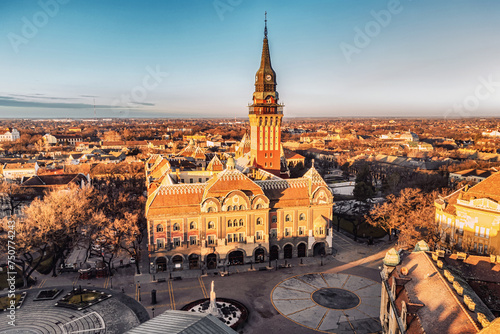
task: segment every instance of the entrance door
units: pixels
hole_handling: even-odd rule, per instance
[[[259,263],[264,262],[264,257],[265,253],[263,248],[259,248],[255,250],[255,263]]]
[[[314,256],[319,256],[324,255],[326,254],[325,249],[325,244],[323,242],[319,242],[314,245],[313,252]]]
[[[157,271],[158,272],[162,272],[166,271],[166,265],[167,261],[165,257],[160,257],[156,259]]]
[[[306,257],[306,245],[305,243],[300,243],[297,247],[297,251],[299,259],[301,257]]]
[[[179,271],[183,269],[183,260],[182,256],[178,255],[177,255],[173,257],[172,260],[174,268],[173,270],[175,271]]]
[[[233,265],[240,265],[244,264],[244,255],[242,251],[234,251],[230,253],[229,252],[228,259],[230,264]]]
[[[189,263],[190,269],[199,269],[199,256],[196,254],[191,254],[189,257]]]
[[[216,269],[217,267],[217,255],[213,253],[207,255],[206,260],[207,264],[207,268],[210,269]]]
[[[284,251],[284,257],[285,259],[289,259],[292,258],[293,250],[293,249],[292,245],[288,244],[286,246],[285,244]]]

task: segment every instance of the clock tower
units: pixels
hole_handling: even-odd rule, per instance
[[[267,12],[266,14],[263,45],[260,68],[258,70],[255,77],[255,91],[253,94],[253,102],[249,107],[249,115],[251,130],[251,155],[253,164],[257,167],[265,170],[275,175],[280,176],[281,164],[281,125],[283,114],[283,105],[279,103],[278,93],[276,90],[277,81],[275,71],[272,69],[267,34]]]

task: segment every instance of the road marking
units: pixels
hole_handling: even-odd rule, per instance
[[[76,285],[78,280],[79,280],[79,275],[80,274],[76,275],[75,279],[73,280],[72,285],[75,286]]]
[[[209,295],[208,294],[202,278],[200,275],[198,278],[200,285],[204,298],[209,298]]]
[[[168,283],[169,290],[170,302],[171,309],[174,310],[176,309],[174,295],[173,289],[173,285],[171,280],[169,280]]]
[[[42,288],[46,282],[47,280],[48,279],[43,279],[38,286],[38,288]]]
[[[107,289],[109,282],[109,276],[107,276],[103,284],[103,288]]]

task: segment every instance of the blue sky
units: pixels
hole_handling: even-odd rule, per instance
[[[114,1],[43,0],[39,1],[2,0],[0,6],[0,118],[94,117],[94,98],[97,117],[246,117],[254,88],[253,79],[259,65],[262,45],[264,11],[268,12],[269,40],[273,67],[277,73],[278,89],[287,117],[319,116],[334,117],[463,117],[500,115],[500,19],[500,1],[430,0],[355,0],[270,1],[248,0]]]

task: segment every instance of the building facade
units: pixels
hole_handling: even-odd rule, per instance
[[[497,172],[471,188],[467,186],[444,198],[437,199],[435,202],[436,212],[435,217],[436,223],[439,227],[442,237],[442,242],[452,248],[473,252],[480,254],[489,254],[500,255],[500,173]]]
[[[332,235],[331,228],[333,197],[327,185],[313,166],[300,178],[290,179],[280,166],[286,163],[281,144],[281,132],[282,106],[278,102],[278,95],[276,91],[276,74],[271,68],[266,25],[264,37],[261,65],[257,73],[253,103],[249,113],[251,129],[249,146],[247,136],[236,151],[237,162],[231,157],[215,155],[210,163],[198,170],[180,170],[173,168],[168,158],[158,155],[152,155],[145,164],[148,193],[146,209],[151,266],[155,272],[193,268],[214,269],[234,265],[272,261],[286,258],[331,254],[332,248]]]
[[[0,142],[10,141],[11,142],[18,140],[20,138],[20,134],[18,130],[13,128],[8,128],[10,129],[0,130]]]

